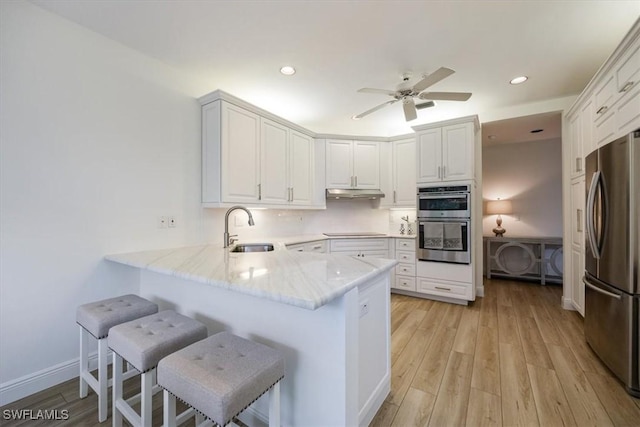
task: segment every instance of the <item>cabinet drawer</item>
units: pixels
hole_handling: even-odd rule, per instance
[[[423,292],[435,295],[450,297],[454,298],[471,299],[471,285],[452,284],[444,282],[437,282],[424,279],[419,279],[417,286],[417,292]]]
[[[286,246],[288,250],[296,251],[301,252],[309,252],[326,253],[327,245],[326,241],[315,241],[311,242],[296,244],[288,245]]]
[[[594,137],[597,147],[610,141],[614,134],[616,129],[615,120],[615,110],[611,109],[605,115],[598,118],[595,123],[594,132]]]
[[[363,251],[370,250],[388,250],[388,239],[384,238],[382,239],[339,239],[331,240],[330,247],[332,252],[336,251],[359,250]]]
[[[396,256],[395,258],[401,263],[415,264],[416,260],[416,257],[415,252],[411,251],[396,251]]]
[[[411,291],[416,291],[416,277],[411,277],[396,275],[394,288],[399,289]]]
[[[633,92],[625,95],[617,105],[616,110],[616,118],[615,118],[617,134],[619,136],[632,132],[638,127],[638,122],[640,118],[640,85],[636,85]]]
[[[395,267],[396,269],[396,274],[398,275],[402,275],[415,276],[415,265],[412,264],[400,263]]]
[[[401,250],[404,251],[408,250],[415,251],[416,243],[415,244],[415,239],[396,239],[396,249],[397,251]]]
[[[622,65],[616,70],[617,84],[617,88],[618,92],[627,92],[637,85],[638,81],[640,78],[640,42],[636,41],[635,46],[630,47],[631,53],[627,58],[622,60]]]
[[[606,77],[603,83],[596,89],[595,96],[595,109],[596,119],[606,113],[606,111],[610,109],[615,101],[615,99],[617,92],[616,88],[616,84],[613,73]]]

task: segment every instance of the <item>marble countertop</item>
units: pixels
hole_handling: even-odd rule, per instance
[[[383,272],[387,271],[396,265],[398,261],[387,259],[352,257],[347,255],[295,252],[286,250],[285,244],[293,244],[291,240],[286,243],[280,240],[274,251],[258,253],[232,253],[227,249],[212,245],[206,245],[108,255],[104,258],[110,261],[202,283],[308,309],[316,309]],[[296,240],[295,243],[320,239],[305,240]],[[276,239],[263,239],[272,242]]]
[[[354,236],[327,236],[323,234],[303,235],[269,238],[260,239],[242,240],[247,243],[263,241],[268,242],[273,242],[273,241],[282,243],[286,245],[291,245],[316,241],[336,239],[365,239],[388,238],[404,238],[415,239],[417,235],[402,235],[398,233],[387,233],[389,234]]]

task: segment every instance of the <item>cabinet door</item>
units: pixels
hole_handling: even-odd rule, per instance
[[[580,126],[579,136],[581,143],[581,150],[583,160],[590,153],[595,150],[596,146],[593,136],[593,120],[594,122],[593,100],[589,99],[581,109],[579,118]],[[572,133],[573,129],[571,129]]]
[[[289,155],[289,175],[290,179],[289,186],[291,189],[290,201],[294,204],[301,205],[308,205],[312,204],[313,195],[314,157],[314,149],[313,140],[308,136],[292,130],[290,130]]]
[[[353,167],[354,183],[356,188],[367,189],[376,189],[380,188],[380,181],[379,158],[380,154],[379,147],[379,142],[361,141],[353,141]]]
[[[466,123],[465,124],[446,126],[442,128],[442,179],[447,181],[473,179],[474,142],[473,125]]]
[[[272,121],[262,118],[261,121],[261,176],[260,180],[261,188],[261,200],[264,203],[279,204],[286,204],[289,200],[288,173],[287,175],[289,131],[288,128]]]
[[[380,173],[380,189],[386,196],[380,199],[380,208],[387,208],[395,206],[395,200],[398,196],[395,192],[394,182],[395,164],[393,157],[394,148],[393,147],[393,143],[380,143],[380,165],[379,169]],[[411,162],[415,162],[415,158],[413,158]]]
[[[221,182],[223,202],[257,202],[259,193],[260,163],[260,119],[257,115],[238,107],[223,102],[222,109],[221,132],[221,154],[222,160],[221,165],[222,177]]]
[[[576,247],[582,247],[584,243],[585,208],[585,181],[583,178],[571,184],[571,214],[572,244]]]
[[[352,184],[352,170],[353,146],[352,141],[338,140],[326,140],[326,188],[351,188]]]
[[[416,196],[417,192],[416,187],[416,146],[415,139],[395,141],[393,144],[394,153],[393,154],[393,162],[395,197],[395,205],[399,206],[416,207]]]
[[[571,276],[572,302],[577,311],[584,316],[584,297],[585,293],[584,286],[582,279],[584,272],[584,254],[581,250],[571,249],[571,256],[572,272]]]
[[[569,119],[570,150],[571,154],[570,173],[572,178],[584,174],[584,164],[582,154],[582,147],[580,133],[581,128],[580,123],[580,115],[577,114]]]
[[[418,133],[417,138],[417,182],[422,183],[435,182],[440,181],[442,156],[442,134],[441,129],[431,129]]]

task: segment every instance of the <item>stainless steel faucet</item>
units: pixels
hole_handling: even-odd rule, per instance
[[[251,212],[246,208],[240,205],[236,205],[229,208],[225,215],[225,221],[224,244],[224,248],[226,248],[233,244],[235,240],[233,237],[237,237],[237,235],[229,235],[228,228],[228,222],[230,213],[235,210],[244,210],[248,215],[248,223],[250,227],[255,225]]]

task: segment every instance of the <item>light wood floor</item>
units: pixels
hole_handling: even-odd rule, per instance
[[[373,422],[373,426],[533,426],[640,426],[640,400],[630,397],[597,358],[584,341],[582,319],[577,313],[561,310],[561,288],[513,281],[490,280],[485,283],[485,296],[467,307],[396,295],[392,295],[392,390]],[[0,426],[34,425],[110,426],[111,417],[104,424],[97,423],[97,400],[92,391],[86,399],[78,399],[78,382],[77,378],[0,408]],[[68,420],[7,421],[4,410],[68,410]],[[154,425],[161,425],[161,394],[154,398]],[[139,382],[135,377],[126,383],[125,396],[137,392]]]
[[[514,281],[488,280],[485,284],[485,297],[466,307],[395,295],[392,299],[392,390],[373,422],[374,426],[640,426],[640,400],[631,397],[587,345],[584,338],[582,317],[575,312],[563,310],[560,306],[562,287]]]

